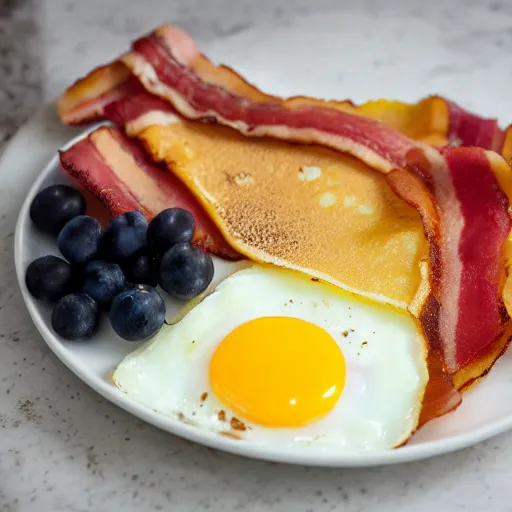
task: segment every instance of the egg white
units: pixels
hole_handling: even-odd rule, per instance
[[[288,447],[306,446],[320,450],[367,451],[393,448],[405,442],[417,427],[423,395],[428,379],[426,343],[416,321],[408,314],[387,306],[376,304],[317,282],[294,272],[275,268],[254,266],[237,272],[226,279],[208,296],[175,325],[163,327],[157,336],[129,355],[120,363],[113,375],[114,383],[131,398],[163,414],[183,420],[200,428],[222,433],[231,433],[242,439],[267,445],[276,444]],[[208,380],[210,360],[217,346],[227,334],[239,325],[252,319],[265,316],[286,316],[299,318],[322,327],[334,338],[343,353],[346,364],[346,382],[341,397],[331,412],[320,420],[301,428],[272,428],[253,424],[234,414],[214,396]],[[245,430],[232,429],[230,421],[234,417],[244,422]],[[225,411],[226,421],[219,419],[219,411]]]

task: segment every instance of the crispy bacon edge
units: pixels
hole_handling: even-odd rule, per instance
[[[118,128],[100,127],[68,149],[60,152],[61,167],[98,198],[107,208],[112,215],[116,216],[131,210],[139,209],[150,220],[164,208],[179,207],[189,210],[196,218],[196,228],[193,241],[195,245],[227,259],[239,259],[239,255],[229,246],[205,211],[185,185],[173,174],[149,161],[142,147],[134,140],[129,138]],[[130,173],[131,177],[127,180],[124,173]]]

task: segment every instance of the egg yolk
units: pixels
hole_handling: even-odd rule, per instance
[[[298,427],[306,425],[324,416],[333,408],[340,396],[345,383],[346,366],[342,352],[333,338],[321,327],[299,319],[286,317],[261,317],[240,325],[224,338],[218,346],[210,362],[209,377],[211,388],[220,401],[243,418],[260,425],[276,427]]]

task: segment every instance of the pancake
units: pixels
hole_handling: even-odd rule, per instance
[[[236,250],[250,259],[299,270],[353,292],[404,307],[411,303],[421,281],[419,261],[426,256],[427,247],[420,217],[417,211],[395,196],[387,184],[385,176],[370,170],[359,160],[323,147],[298,145],[269,139],[249,139],[229,128],[181,121],[176,117],[173,123],[146,127],[137,136],[153,159],[164,164],[187,185],[214,221],[230,245]]]

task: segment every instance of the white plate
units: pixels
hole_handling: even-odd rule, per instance
[[[512,350],[498,361],[491,373],[483,382],[465,395],[463,404],[457,411],[428,424],[416,434],[407,446],[388,452],[359,454],[327,453],[312,453],[306,450],[292,453],[288,450],[264,447],[250,442],[234,440],[195,428],[164,416],[134,402],[118,390],[108,378],[115,364],[138,345],[119,340],[111,331],[107,321],[94,339],[85,343],[69,343],[55,336],[49,327],[49,306],[32,299],[25,286],[24,275],[27,266],[34,258],[50,253],[59,254],[54,240],[39,233],[33,228],[29,216],[29,206],[34,196],[42,188],[53,183],[69,181],[59,169],[56,155],[46,166],[48,158],[76,132],[60,126],[53,113],[54,105],[50,105],[31,120],[11,142],[0,162],[0,180],[3,192],[25,198],[15,231],[15,256],[17,277],[25,302],[37,329],[58,358],[86,383],[110,401],[151,424],[181,437],[218,449],[250,457],[298,464],[343,467],[367,466],[406,462],[460,449],[498,434],[512,427]],[[217,280],[229,267],[224,266],[217,274]]]

